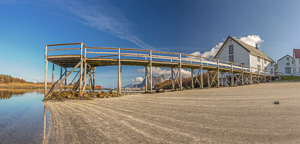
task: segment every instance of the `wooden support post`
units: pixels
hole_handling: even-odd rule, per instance
[[[222,88],[224,85],[224,74],[225,73],[221,72],[221,78]]]
[[[174,70],[175,69],[171,68],[171,73],[172,87],[172,91],[176,90],[175,89],[174,80]]]
[[[145,66],[145,94],[147,92],[148,88],[148,66]]]
[[[96,67],[94,67],[93,70],[93,87],[92,85],[93,89],[93,92],[95,92],[95,75]]]
[[[183,89],[182,84],[182,78],[181,65],[181,53],[179,56],[180,63],[179,61],[179,75],[180,79],[179,77],[180,82],[180,86],[178,87],[180,87],[180,91],[184,90]]]
[[[200,72],[200,79],[201,85],[200,83],[200,88],[203,89],[203,66],[202,57],[201,59]]]
[[[192,68],[191,70],[191,88],[194,89],[194,82],[193,77],[194,79],[194,72]]]
[[[45,48],[45,82],[44,86],[45,84],[44,92],[45,96],[46,96],[48,92],[47,91],[47,77],[48,65],[47,52],[47,45]]]
[[[82,54],[83,48],[83,43],[81,43],[81,54],[80,58],[81,56],[80,70],[80,78],[79,82],[80,80],[79,85],[79,94],[81,94],[82,88],[82,78],[83,64],[83,58]]]
[[[67,83],[67,79],[65,79],[65,91],[66,89]],[[67,74],[67,68],[65,68],[65,78]]]
[[[231,62],[231,87],[235,86],[234,85],[234,77],[233,68],[233,64]]]
[[[241,75],[242,81],[242,87],[244,84],[244,71],[242,71],[242,77]]]
[[[150,70],[150,93],[152,93],[152,86],[153,88],[152,81],[152,50],[150,50],[150,54],[149,52],[150,58],[149,68]]]
[[[257,81],[258,85],[260,82],[260,73],[258,69]]]
[[[62,71],[62,67],[59,68],[61,68],[60,71],[60,76],[62,79],[62,74],[63,76]],[[61,82],[60,88],[60,92],[62,92],[62,84]]]
[[[217,87],[218,89],[220,85],[219,78],[219,60],[217,60]]]
[[[55,66],[53,62],[52,71],[52,87],[54,83],[54,74]]]
[[[119,97],[121,94],[121,62],[120,51],[120,47],[118,50],[118,88],[117,93]]]
[[[210,75],[208,70],[207,72],[207,76],[208,84],[208,88],[210,88]]]
[[[250,68],[250,85],[254,84],[253,83],[252,68]]]

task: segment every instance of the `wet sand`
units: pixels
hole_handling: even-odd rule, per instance
[[[46,143],[300,143],[300,83],[268,83],[264,84],[246,86],[223,88],[216,88],[200,90],[188,90],[181,92],[176,92],[157,94],[150,94],[126,96],[118,98],[98,99],[87,101],[69,100],[62,102],[44,102],[50,113],[50,125],[46,140]],[[277,100],[281,102],[278,106],[273,104]]]

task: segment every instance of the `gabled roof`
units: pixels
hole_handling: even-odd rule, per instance
[[[277,62],[288,56],[292,58],[293,60],[293,57],[288,54],[278,60],[277,61]]]
[[[293,52],[294,50],[294,54],[295,58],[300,58],[300,49],[294,49]]]
[[[270,57],[260,50],[245,43],[231,36],[228,36],[228,37],[222,46],[219,50],[217,54],[216,54],[214,58],[216,58],[216,57],[220,52],[221,51],[228,40],[231,39],[234,41],[242,47],[251,54],[254,55],[259,56],[264,59],[274,62],[276,62],[270,58]]]

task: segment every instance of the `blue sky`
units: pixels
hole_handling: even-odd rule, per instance
[[[224,1],[208,0],[135,0],[111,0],[107,1],[101,0],[94,1],[90,0],[83,1],[79,0],[59,0],[55,1],[45,0],[29,0],[25,2],[20,0],[0,0],[0,50],[0,73],[12,75],[30,81],[43,81],[44,73],[44,49],[46,44],[77,42],[83,42],[88,46],[123,47],[147,49],[148,48],[163,51],[169,51],[187,53],[192,53],[196,51],[203,53],[210,50],[225,39],[230,35],[238,38],[253,35],[259,36],[263,41],[260,46],[263,51],[276,61],[286,54],[292,54],[292,48],[300,48],[299,38],[300,28],[300,21],[299,17],[300,9],[300,1],[295,0],[283,1],[266,0],[262,1],[258,0],[247,1],[233,0]],[[112,87],[112,80],[117,81],[117,67],[105,67],[97,69],[96,76],[96,83],[105,87]],[[135,67],[123,66],[122,86],[133,82],[130,80],[138,76],[144,76],[144,73],[137,71],[143,67]]]

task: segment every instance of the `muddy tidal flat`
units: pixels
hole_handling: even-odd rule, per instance
[[[46,143],[300,143],[300,83],[268,83],[264,84],[224,88],[215,88],[200,90],[188,90],[180,92],[175,92],[156,94],[149,94],[125,96],[115,98],[101,99],[95,99],[90,101],[68,100],[61,102],[56,102],[50,101],[44,102],[50,113],[50,117],[49,132],[47,132]],[[280,101],[279,105],[274,104],[275,101]]]

